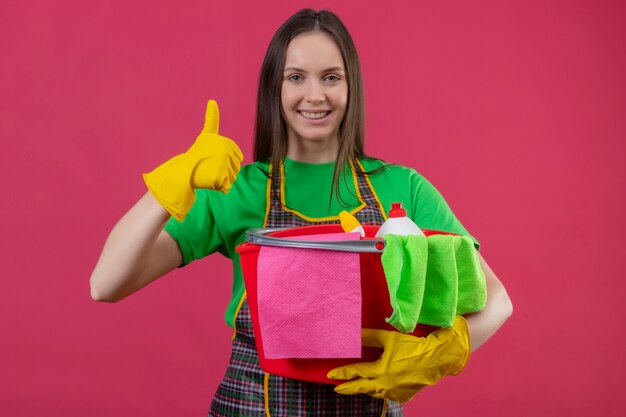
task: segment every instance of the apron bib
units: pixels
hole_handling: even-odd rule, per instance
[[[266,373],[260,368],[248,303],[244,292],[236,317],[231,358],[224,378],[218,387],[209,412],[209,416],[291,417],[318,416],[328,416],[399,417],[403,416],[402,405],[394,401],[377,399],[366,395],[342,395],[334,392],[335,385],[316,383],[292,379]],[[295,227],[325,224],[339,224],[338,216],[316,219],[305,216],[284,206],[284,171],[281,164],[278,189],[272,189],[268,179],[269,199],[264,227]],[[379,203],[369,180],[363,172],[362,165],[358,164],[352,171],[355,181],[357,196],[362,203],[353,214],[364,225],[380,225],[385,221],[384,211]]]

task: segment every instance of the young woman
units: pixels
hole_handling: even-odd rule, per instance
[[[425,385],[435,384],[441,377],[462,371],[470,351],[485,342],[511,314],[512,306],[503,286],[479,254],[487,282],[488,301],[483,311],[457,318],[453,329],[443,329],[436,337],[421,338],[382,331],[363,335],[367,342],[383,346],[388,366],[382,374],[375,366],[349,367],[330,372],[337,379],[354,379],[339,387],[300,381],[266,374],[260,369],[236,246],[243,241],[246,229],[261,227],[290,227],[339,222],[338,213],[347,209],[363,224],[381,225],[392,201],[403,201],[409,216],[422,228],[447,231],[469,236],[436,189],[416,171],[365,156],[363,148],[363,89],[359,61],[352,39],[341,21],[332,12],[307,10],[296,13],[282,25],[271,40],[261,71],[258,96],[254,163],[240,168],[243,157],[236,143],[218,134],[219,117],[216,102],[209,101],[204,129],[190,149],[145,175],[148,191],[112,230],[90,280],[93,299],[115,303],[175,268],[218,251],[233,260],[234,275],[233,295],[226,312],[226,322],[235,329],[230,365],[212,403],[209,416],[259,415],[285,416],[314,415],[402,416],[401,402],[409,399]],[[412,357],[408,358],[396,347],[402,343]]]

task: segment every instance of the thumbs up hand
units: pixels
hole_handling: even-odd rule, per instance
[[[201,188],[215,190],[227,193],[234,182],[239,171],[243,156],[242,152],[234,141],[218,134],[219,122],[219,111],[216,101],[210,100],[207,105],[204,128],[188,151],[169,160],[151,172],[144,175],[144,179],[150,191],[165,209],[178,220],[182,221],[192,206],[195,199],[194,189]]]
[[[207,105],[204,128],[186,155],[193,155],[198,163],[192,173],[191,180],[192,188],[203,188],[221,191],[227,194],[238,173],[243,157],[241,150],[233,140],[218,135],[219,123],[219,112],[217,104],[214,100],[210,100]]]

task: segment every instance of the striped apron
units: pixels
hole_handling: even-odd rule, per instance
[[[364,394],[356,395],[342,395],[334,392],[334,385],[302,381],[265,373],[260,367],[248,304],[244,293],[236,316],[231,358],[224,378],[218,388],[211,405],[209,416],[259,416],[286,417],[315,416],[357,416],[370,417],[389,416],[398,417],[403,415],[402,405],[394,401],[377,399]],[[338,217],[313,219],[285,207],[283,191],[284,170],[282,166],[278,189],[272,189],[268,179],[269,199],[264,227],[294,227],[324,224],[339,224]],[[381,225],[384,221],[384,212],[360,163],[352,171],[358,198],[362,203],[354,214],[362,225]]]

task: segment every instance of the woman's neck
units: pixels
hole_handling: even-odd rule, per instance
[[[337,141],[316,143],[312,141],[303,142],[299,141],[290,141],[287,152],[287,158],[296,161],[317,164],[331,162],[336,160],[338,149],[338,145]]]

